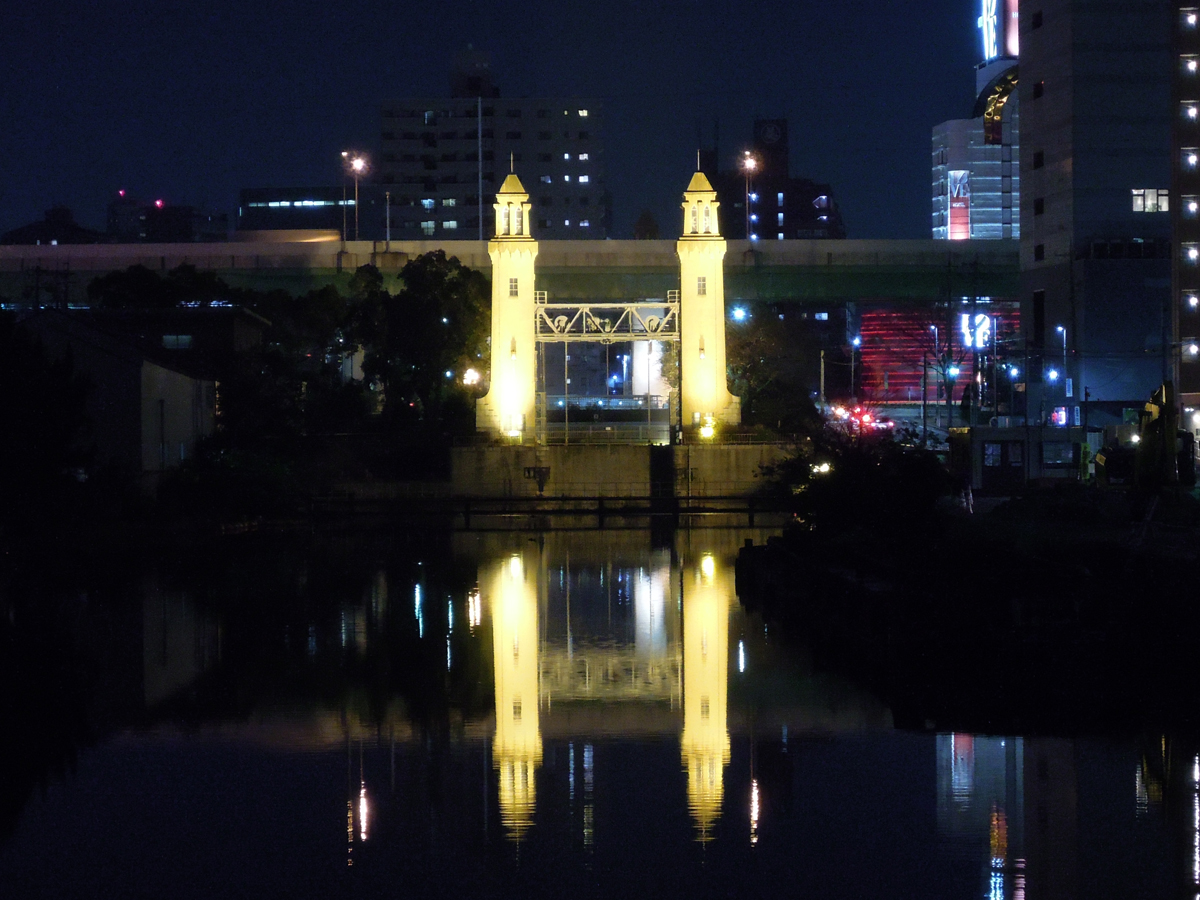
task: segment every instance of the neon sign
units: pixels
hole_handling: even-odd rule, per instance
[[[992,339],[992,320],[990,316],[980,313],[973,315],[964,312],[961,316],[961,330],[964,347],[974,349],[986,349],[990,346]]]
[[[999,57],[999,33],[998,0],[982,0],[981,15],[978,20],[978,26],[982,32],[983,61],[987,62]]]

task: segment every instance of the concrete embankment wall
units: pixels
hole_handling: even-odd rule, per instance
[[[543,478],[542,497],[602,497],[606,498],[663,497],[729,497],[750,495],[761,487],[760,468],[784,458],[791,448],[781,444],[717,445],[697,445],[654,447],[643,445],[567,446],[499,446],[456,448],[452,451],[452,494],[467,497],[538,497],[538,474]]]

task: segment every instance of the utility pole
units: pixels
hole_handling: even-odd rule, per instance
[[[390,191],[385,191],[385,252],[390,252]]]
[[[923,353],[922,370],[922,447],[927,447],[928,443],[927,399],[928,352]]]
[[[819,382],[819,402],[822,414],[824,414],[826,405],[825,386],[825,350],[821,348],[820,353]]]

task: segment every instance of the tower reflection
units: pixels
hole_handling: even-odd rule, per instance
[[[683,562],[684,674],[683,706],[684,712],[681,752],[688,779],[688,805],[702,841],[710,840],[713,823],[720,816],[724,785],[724,769],[730,759],[730,738],[727,726],[727,712],[729,611],[734,589],[732,567],[718,562],[712,552],[704,552]]]
[[[588,779],[602,778],[602,769],[589,765],[596,737],[652,734],[679,735],[681,764],[687,779],[687,802],[698,840],[708,841],[721,814],[730,746],[728,703],[730,613],[736,604],[733,563],[735,535],[687,535],[674,553],[650,548],[644,532],[551,532],[538,537],[491,534],[478,537],[479,599],[492,624],[495,715],[492,768],[497,772],[500,814],[508,839],[521,842],[534,821],[537,798],[536,777],[542,764],[543,740],[569,742],[570,778],[574,777],[574,753],[583,745]],[[585,846],[594,822],[584,822]]]
[[[482,568],[480,581],[492,614],[496,729],[493,745],[493,763],[499,774],[499,799],[501,819],[510,837],[518,842],[532,824],[536,798],[535,773],[542,757],[539,699],[539,617],[536,575],[536,555],[524,550],[486,562]]]

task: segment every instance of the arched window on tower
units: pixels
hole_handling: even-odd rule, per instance
[[[514,206],[514,234],[520,235],[524,233],[523,226],[523,209],[519,206]]]
[[[500,234],[509,234],[509,208],[507,204],[501,206],[500,213]]]
[[[694,234],[699,232],[698,223],[698,208],[694,203],[691,207],[691,225],[690,232]]]
[[[711,207],[706,204],[704,210],[704,232],[708,234],[712,233],[711,212]]]

